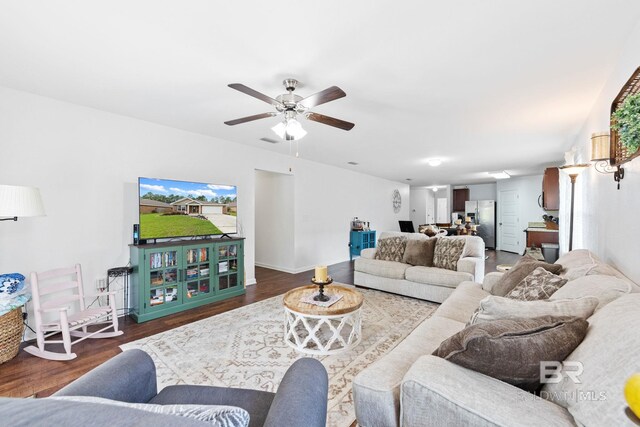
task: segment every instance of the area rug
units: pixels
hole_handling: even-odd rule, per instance
[[[150,354],[156,364],[159,390],[169,385],[186,384],[238,387],[274,392],[287,369],[295,360],[305,356],[283,342],[284,318],[282,295],[252,304],[155,335],[122,345],[123,350],[138,348]],[[328,426],[349,427],[355,420],[351,383],[355,375],[396,346],[417,326],[432,315],[438,304],[372,290],[359,289],[364,295],[362,319],[362,340],[354,349],[335,355],[317,357],[328,371],[329,379]]]

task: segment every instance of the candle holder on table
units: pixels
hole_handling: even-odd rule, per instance
[[[312,283],[319,286],[319,291],[318,295],[314,296],[314,301],[326,302],[330,300],[330,299],[331,298],[324,294],[324,286],[328,285],[332,283],[333,283],[333,279],[329,275],[326,280],[327,281],[316,281],[314,276],[311,280]]]

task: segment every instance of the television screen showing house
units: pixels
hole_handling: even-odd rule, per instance
[[[237,233],[237,192],[235,186],[146,178],[139,178],[139,207],[140,239],[147,239],[228,234]]]

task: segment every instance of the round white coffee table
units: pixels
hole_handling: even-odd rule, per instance
[[[318,286],[312,285],[294,289],[286,293],[283,301],[285,314],[284,337],[286,343],[293,348],[303,353],[318,355],[328,355],[338,353],[355,347],[361,341],[361,309],[363,302],[363,295],[356,290],[348,287],[332,284],[325,287],[325,294],[330,295],[337,293],[344,297],[329,307],[322,307],[300,301],[303,297],[318,294]]]
[[[512,268],[513,266],[513,264],[501,264],[496,266],[496,270],[499,272],[506,272]]]

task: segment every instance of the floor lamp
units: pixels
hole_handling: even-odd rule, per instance
[[[575,193],[574,195],[576,177],[581,173],[587,168],[589,167],[589,164],[577,164],[573,165],[565,165],[558,168],[565,173],[570,177],[571,183],[571,194],[570,217],[569,246],[569,251],[572,251],[573,237],[574,208]]]
[[[44,209],[40,193],[38,188],[33,187],[6,185],[0,185],[0,221],[12,220],[17,221],[19,217],[26,217],[41,216],[45,215]]]

